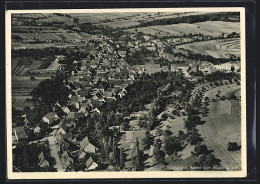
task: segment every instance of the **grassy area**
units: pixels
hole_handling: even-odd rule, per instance
[[[197,127],[200,133],[204,139],[204,142],[207,146],[209,150],[214,150],[214,154],[216,157],[221,159],[221,165],[225,167],[228,170],[237,170],[241,169],[241,150],[233,151],[228,151],[227,146],[228,142],[238,142],[239,146],[241,143],[241,134],[240,136],[241,128],[241,106],[239,100],[227,100],[223,101],[219,100],[215,102],[211,101],[208,107],[209,111],[208,116],[202,118],[206,123],[202,125]],[[235,85],[237,84],[233,84],[231,85],[227,85],[215,88],[206,92],[204,95],[205,97],[209,97],[209,99],[216,98],[215,95],[218,91],[221,95],[227,95],[234,94],[238,91],[240,86]]]

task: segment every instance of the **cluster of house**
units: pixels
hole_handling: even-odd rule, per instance
[[[159,56],[168,60],[171,62],[186,63],[188,64],[193,63],[197,61],[196,59],[191,59],[184,56],[177,56],[169,53],[163,52],[159,52]]]
[[[140,47],[144,47],[148,50],[152,51],[156,51],[156,42],[155,42],[151,40],[152,41],[147,41],[143,42],[139,41],[130,41],[127,43],[127,47],[130,48],[130,53],[135,52],[133,51],[138,50],[142,48]]]
[[[240,62],[229,62],[217,65],[215,65],[211,63],[204,61],[200,61],[202,62],[195,62],[187,64],[185,63],[177,63],[171,64],[171,71],[173,72],[181,70],[186,78],[191,79],[191,74],[192,72],[195,73],[199,71],[200,71],[205,75],[218,71],[227,72],[227,73],[232,72],[240,72],[241,67]]]
[[[106,102],[110,102],[115,101],[119,98],[121,98],[126,95],[127,92],[125,88],[130,84],[134,82],[134,73],[129,70],[124,60],[119,60],[115,61],[115,67],[104,64],[106,62],[112,62],[108,60],[97,61],[99,62],[94,64],[97,66],[95,68],[91,67],[94,65],[87,65],[92,62],[84,60],[82,62],[81,70],[74,72],[68,81],[69,82],[67,86],[69,88],[74,92],[68,96],[70,100],[67,107],[62,107],[63,111],[69,114],[71,111],[71,106],[74,106],[77,110],[78,113],[82,113],[86,115],[93,111],[98,111],[98,107],[102,105]]]
[[[99,149],[90,142],[87,136],[80,140],[80,135],[71,133],[76,126],[76,122],[78,117],[72,118],[68,116],[59,117],[56,112],[51,112],[47,114],[42,118],[43,122],[47,123],[52,130],[53,131],[47,135],[53,139],[53,143],[49,143],[53,147],[50,149],[55,149],[59,157],[59,160],[61,164],[63,171],[74,171],[76,166],[81,166],[87,171],[96,169],[99,165],[93,160],[92,155],[97,153]],[[38,165],[42,168],[49,167],[49,162],[44,153],[45,152],[41,152],[38,157],[39,161]],[[26,134],[23,127],[15,127],[14,132],[15,136],[19,136],[21,138],[26,138]],[[34,130],[35,133],[41,131],[41,129],[38,125]],[[55,157],[56,161],[57,163],[57,159]]]
[[[53,131],[50,135],[50,136],[54,136],[53,137],[58,154],[59,159],[63,171],[74,171],[76,166],[77,167],[82,167],[86,171],[95,170],[98,166],[98,164],[94,161],[93,156],[93,154],[97,154],[98,150],[94,145],[90,143],[88,137],[83,138],[80,142],[77,137],[72,138],[72,134],[70,131],[68,134],[69,129],[71,129],[67,125],[65,121],[61,121],[59,124],[52,127]],[[42,168],[45,168],[50,166],[49,162],[46,158],[44,152],[41,152],[38,157],[39,161],[38,165]]]
[[[54,130],[50,133],[50,136],[53,136],[54,141],[57,147],[58,154],[64,171],[71,171],[75,170],[75,165],[81,166],[87,171],[97,169],[98,165],[93,159],[91,155],[97,153],[99,149],[92,144],[90,142],[87,136],[81,140],[80,140],[78,135],[73,135],[72,132],[71,121],[68,121],[68,119],[61,119],[61,120],[59,124],[52,127],[50,127]]]
[[[213,37],[209,35],[208,36],[204,35],[193,35],[190,37],[180,37],[176,38],[168,39],[165,41],[169,44],[175,44],[175,45],[187,43],[193,42],[197,41],[208,40],[212,39]]]
[[[205,75],[218,71],[227,72],[227,73],[234,72],[240,72],[241,66],[240,62],[229,62],[221,64],[216,65],[209,63],[205,61],[203,61],[196,65],[190,70],[193,71],[200,71]]]
[[[146,62],[145,64],[141,65],[137,65],[129,66],[129,68],[135,75],[137,74],[141,75],[139,74],[145,73],[151,75],[149,74],[153,74],[159,72],[163,72],[161,71],[165,72],[169,71],[169,70],[168,66],[161,66],[161,64],[159,64],[154,61],[155,59],[156,58],[152,58],[151,57],[150,62]]]

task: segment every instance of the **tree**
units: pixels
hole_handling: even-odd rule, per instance
[[[107,118],[107,122],[109,126],[113,126],[117,124],[116,122],[115,124],[115,115],[114,111],[112,111],[108,113]]]
[[[177,152],[182,150],[182,148],[180,140],[177,140],[179,139],[175,136],[166,136],[163,141],[164,141],[164,149],[165,153],[169,155],[176,154]]]
[[[212,170],[214,166],[220,166],[220,164],[221,160],[216,158],[213,154],[207,154],[209,155],[202,154],[200,157],[198,162],[194,162],[196,163],[194,165],[198,167],[201,167],[203,171],[204,170]]]
[[[202,142],[203,140],[203,139],[197,131],[197,129],[192,130],[194,131],[188,133],[188,140],[191,145],[196,145]]]
[[[165,161],[165,153],[161,150],[162,144],[161,140],[160,139],[156,139],[155,143],[154,144],[154,149],[153,153],[155,160],[159,162],[160,163],[164,163]]]
[[[196,145],[194,149],[194,155],[198,156],[199,155],[204,154],[205,155],[209,154],[209,151],[206,145],[204,143],[203,145],[199,144],[200,145]]]
[[[150,133],[151,132],[147,131],[145,133],[145,137],[143,139],[144,150],[149,150],[151,146],[153,143],[153,138]]]
[[[73,21],[76,26],[79,22],[79,19],[80,18],[77,17],[73,18]]]
[[[139,146],[139,142],[137,137],[136,140],[135,146],[132,153],[132,160],[135,172],[136,171],[140,171],[144,170],[144,156],[143,151],[140,151]]]
[[[118,147],[117,148],[117,144],[114,138],[113,142],[113,146],[112,151],[110,158],[111,156],[111,164],[116,167],[116,169],[119,167],[120,163],[120,151]]]
[[[32,77],[31,75],[30,80],[36,80],[36,79],[33,75]]]
[[[191,115],[190,117],[190,114],[185,122],[185,127],[187,130],[191,130],[196,129],[194,128],[198,125],[200,125],[204,122],[202,122],[200,116],[196,115]]]
[[[230,151],[235,151],[240,149],[242,147],[238,146],[237,142],[228,142],[228,145],[227,150]]]
[[[120,152],[120,168],[121,170],[124,169],[125,165],[126,155],[125,157],[124,149],[125,148],[121,147]]]
[[[178,137],[181,141],[182,140],[186,137],[184,132],[181,130],[179,130],[178,133]]]
[[[165,137],[170,136],[173,134],[169,129],[167,129],[164,131],[164,135]]]

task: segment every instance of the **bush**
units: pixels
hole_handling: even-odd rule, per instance
[[[30,79],[31,80],[36,80],[35,77],[31,76]]]
[[[224,96],[223,96],[219,99],[224,100],[227,98]]]
[[[238,146],[237,142],[229,142],[228,145],[227,150],[230,151],[235,151],[240,149],[241,147],[242,146]]]
[[[162,117],[162,121],[165,121],[168,117],[169,116],[165,113],[163,113],[161,117]]]
[[[219,86],[219,84],[217,81],[215,82],[214,83],[215,86]]]
[[[200,144],[195,146],[193,154],[197,156],[202,154],[206,155],[210,153],[210,152],[205,144],[202,145]]]
[[[214,102],[218,101],[216,99],[212,99],[213,103]]]

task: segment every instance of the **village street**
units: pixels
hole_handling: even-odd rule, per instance
[[[58,169],[56,170],[59,172],[64,172],[64,170],[60,159],[58,153],[58,146],[55,142],[54,136],[50,136],[49,138],[48,136],[49,146],[49,147],[51,151],[51,156],[55,158],[56,162],[56,165],[53,167]]]

